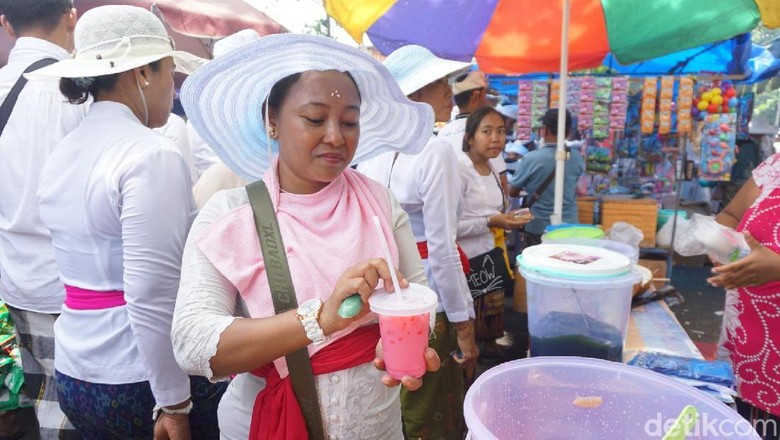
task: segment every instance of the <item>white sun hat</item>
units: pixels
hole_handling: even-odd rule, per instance
[[[415,154],[421,151],[430,137],[434,124],[434,116],[430,105],[410,101],[399,88],[389,71],[378,61],[366,53],[325,37],[296,34],[277,34],[267,36],[215,59],[197,71],[184,82],[180,98],[185,111],[196,130],[224,163],[245,180],[254,181],[261,179],[278,147],[278,142],[269,142],[264,123],[262,109],[272,87],[280,80],[290,75],[312,70],[318,71],[335,70],[349,73],[353,77],[361,96],[360,115],[360,137],[353,163],[358,163],[388,151]]]
[[[60,78],[88,78],[121,73],[172,56],[179,71],[189,74],[208,61],[189,53],[174,50],[173,42],[160,19],[148,10],[138,7],[126,5],[106,5],[89,10],[79,19],[75,28],[75,54],[73,58],[63,60],[25,75],[29,79]]]
[[[470,63],[448,60],[436,57],[429,49],[418,45],[408,45],[395,50],[384,60],[384,64],[390,71],[403,92],[407,96],[444,77],[448,77],[465,71],[471,67]]]
[[[244,29],[221,39],[214,44],[213,53],[213,57],[216,58],[224,55],[247,44],[251,43],[260,39],[260,35],[253,29]]]
[[[494,108],[505,117],[516,120],[518,119],[518,105],[499,105]]]

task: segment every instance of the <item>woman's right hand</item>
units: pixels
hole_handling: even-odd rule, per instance
[[[530,222],[534,217],[530,214],[517,216],[512,212],[508,213],[500,213],[489,217],[488,223],[488,227],[495,227],[507,229],[520,229]]]
[[[475,367],[479,354],[479,350],[476,342],[474,321],[471,320],[452,324],[456,332],[457,343],[461,353],[453,358],[464,369],[469,370]]]
[[[172,414],[162,413],[155,423],[153,431],[153,436],[154,440],[190,440],[191,438],[189,419],[189,416],[185,414]]]
[[[380,281],[384,282],[384,289],[389,292],[394,292],[390,269],[384,259],[376,258],[351,267],[344,272],[337,282],[333,292],[324,303],[322,311],[319,317],[319,323],[326,336],[343,329],[363,317],[369,312],[368,299],[373,293]],[[338,314],[338,310],[344,300],[356,293],[360,295],[363,306],[359,314],[352,318],[343,318]],[[401,288],[406,288],[410,284],[398,270],[394,269],[397,275]]]

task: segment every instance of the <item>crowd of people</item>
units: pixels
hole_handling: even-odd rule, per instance
[[[512,283],[477,292],[467,279],[472,263],[489,252],[498,252],[511,275],[509,233],[523,231],[524,247],[539,244],[552,212],[558,110],[549,110],[541,120],[544,144],[533,152],[520,145],[506,146],[517,112],[490,103],[485,75],[468,63],[446,60],[417,45],[401,47],[381,62],[362,51],[323,37],[288,34],[261,37],[247,30],[222,40],[210,62],[175,50],[162,22],[148,10],[130,6],[100,6],[78,17],[71,0],[0,0],[0,23],[16,43],[0,73],[0,279],[0,293],[16,325],[28,395],[33,397],[41,439],[287,439],[320,433],[328,438],[457,439],[464,435],[463,398],[479,359],[504,359],[504,295]],[[777,355],[772,336],[759,337],[760,324],[773,320],[756,302],[778,288],[757,270],[773,258],[720,268],[711,282],[732,289],[726,343],[736,364],[744,412],[778,417],[777,383],[748,376],[757,361],[745,346],[758,344]],[[412,283],[427,285],[439,296],[422,378],[385,375],[377,317],[366,304],[378,286],[392,292],[391,272],[397,272],[402,288]],[[752,232],[758,252],[780,252],[772,224],[779,159],[775,157],[760,167],[718,221]],[[577,223],[575,190],[585,166],[582,154],[574,148],[567,154],[563,221]],[[187,119],[172,116],[175,70],[187,74],[180,98]],[[357,293],[363,305],[359,315],[345,319],[337,311],[344,300]],[[372,219],[377,218],[393,261],[386,261]],[[277,236],[260,227],[270,217],[277,225]],[[745,317],[750,306],[760,321]],[[515,205],[523,194],[527,210]]]

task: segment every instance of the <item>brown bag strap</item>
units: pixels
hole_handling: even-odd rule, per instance
[[[271,289],[275,312],[279,314],[290,310],[297,309],[298,305],[280,230],[267,186],[261,180],[246,186],[255,221],[257,232],[260,242],[270,289]],[[285,356],[293,389],[305,420],[310,440],[324,440],[324,432],[315,381],[308,352],[305,347]]]

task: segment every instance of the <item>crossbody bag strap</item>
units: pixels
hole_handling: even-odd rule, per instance
[[[47,58],[35,62],[26,69],[11,89],[0,107],[0,134],[1,136],[8,122],[20,94],[28,81],[23,74],[26,74],[57,62],[57,60],[52,58]]]
[[[254,217],[274,306],[276,314],[296,309],[298,306],[280,230],[268,189],[264,182],[261,180],[246,186]],[[324,440],[324,431],[312,367],[307,349],[305,347],[285,356],[293,389],[305,420],[309,438],[315,440]]]
[[[541,197],[542,193],[547,189],[554,179],[556,171],[555,166],[542,184],[533,195],[529,198],[527,203],[525,203],[525,207],[530,209]],[[570,148],[566,146],[567,160],[570,154]]]
[[[553,169],[551,173],[550,173],[542,184],[533,195],[529,198],[527,204],[526,202],[525,207],[530,209],[541,197],[542,194],[547,188],[555,177],[555,169]]]

